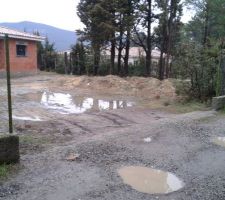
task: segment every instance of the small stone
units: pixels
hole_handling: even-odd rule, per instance
[[[68,161],[72,161],[70,162],[77,160],[75,159],[79,158],[80,155],[78,154],[70,154],[66,159]]]

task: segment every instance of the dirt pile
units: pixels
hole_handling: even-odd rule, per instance
[[[86,76],[66,78],[67,79],[61,79],[60,82],[65,88],[73,88],[87,89],[99,91],[106,93],[122,94],[140,96],[151,99],[152,98],[167,98],[172,99],[176,98],[175,88],[170,80],[166,80],[162,81],[154,78],[132,77],[127,78],[123,78],[116,76],[109,75],[104,77],[90,77]]]

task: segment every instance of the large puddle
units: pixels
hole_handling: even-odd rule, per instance
[[[100,111],[109,110],[124,109],[135,106],[135,104],[133,101],[119,100],[107,100],[99,99],[91,97],[73,96],[67,93],[55,93],[48,91],[43,91],[45,92],[31,93],[22,95],[22,102],[27,101],[30,106],[36,106],[36,103],[40,104],[44,109],[52,110],[58,113],[63,114],[79,114],[84,113],[88,111]],[[33,111],[25,110],[28,112],[25,112],[18,108],[18,112],[12,117],[16,120],[29,121],[44,121],[43,117],[39,117],[39,113],[34,113]],[[33,102],[36,102],[34,105]]]
[[[218,137],[214,139],[213,142],[213,143],[223,147],[225,147],[225,137]]]
[[[48,92],[44,92],[42,95],[41,100],[41,104],[46,107],[46,108],[55,110],[61,113],[62,114],[78,114],[83,113],[89,110],[96,110],[100,111],[105,110],[126,109],[125,108],[134,106],[134,102],[119,100],[111,100],[111,101],[92,98],[76,97],[73,98],[71,94],[56,93]]]
[[[150,168],[135,166],[131,166],[129,167],[124,167],[118,170],[119,175],[121,176],[125,184],[129,185],[134,189],[138,191],[143,193],[154,194],[165,194],[173,192],[178,190],[184,187],[184,183],[172,173],[166,172],[163,171]]]

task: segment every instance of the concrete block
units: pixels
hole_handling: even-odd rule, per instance
[[[214,97],[212,101],[212,105],[213,109],[218,110],[225,108],[225,96],[221,96],[217,97]]]
[[[18,163],[20,158],[19,149],[19,137],[14,135],[0,135],[0,164],[4,164]]]

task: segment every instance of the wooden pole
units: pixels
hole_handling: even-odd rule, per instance
[[[9,123],[9,133],[13,133],[13,128],[12,111],[12,107],[11,90],[11,82],[10,78],[11,80],[10,71],[10,64],[9,47],[9,38],[7,34],[5,36],[5,47],[6,63],[7,80],[7,84],[8,100],[8,107]]]

